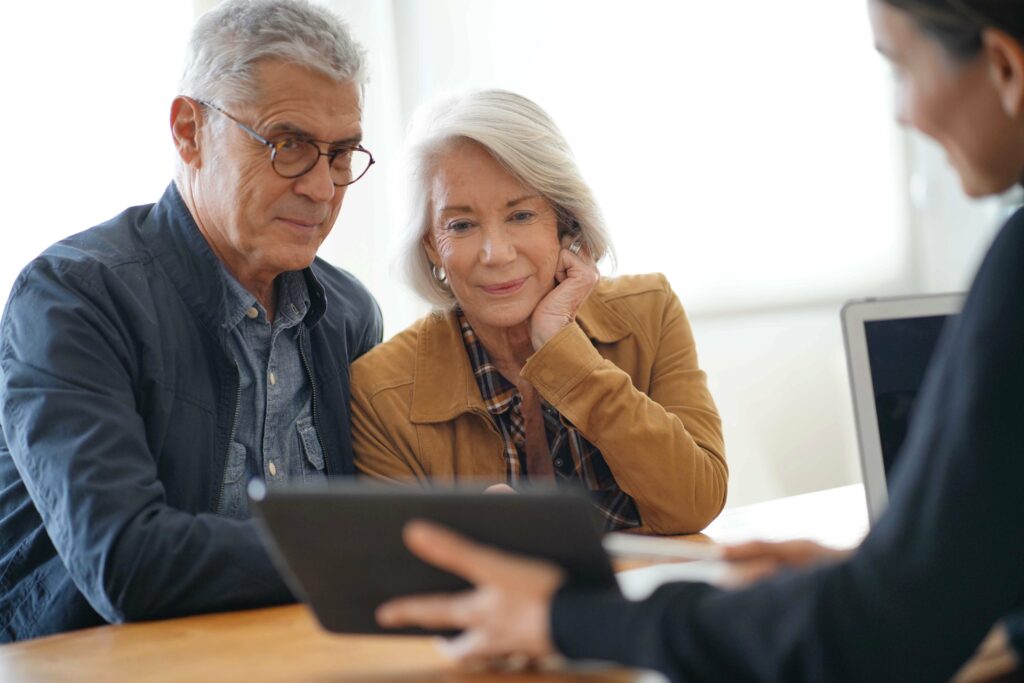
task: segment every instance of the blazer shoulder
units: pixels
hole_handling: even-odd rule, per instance
[[[577,320],[591,339],[609,343],[625,338],[633,331],[654,344],[666,319],[671,313],[671,309],[679,305],[665,275],[654,273],[603,278],[579,310]]]
[[[608,303],[621,299],[640,296],[645,296],[663,297],[674,293],[665,275],[661,273],[640,274],[622,275],[611,278],[603,278],[596,288],[595,295]]]
[[[666,277],[660,273],[620,275],[614,278],[602,279],[593,295],[607,308],[622,317],[635,323],[641,323],[646,320],[654,321],[660,319],[669,305],[677,305],[678,299]]]

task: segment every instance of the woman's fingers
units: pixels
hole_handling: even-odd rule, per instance
[[[600,279],[600,273],[593,261],[584,250],[575,255],[566,248],[561,248],[559,255],[559,260],[555,270],[556,285],[537,305],[530,318],[531,338],[535,349],[538,349],[560,330],[573,322],[577,311]]]
[[[445,646],[449,654],[462,662],[514,654],[535,657],[553,653],[548,621],[552,596],[564,580],[564,572],[558,567],[542,560],[517,556],[479,544],[430,522],[414,521],[406,525],[403,534],[407,547],[424,561],[462,577],[474,584],[473,589],[456,594],[408,596],[390,600],[377,609],[376,615],[379,625],[390,628],[415,626],[432,630],[459,630],[463,633]]]
[[[399,598],[389,601],[378,607],[376,617],[379,624],[386,628],[418,627],[430,630],[461,630],[469,625],[472,615],[472,607],[473,591],[468,591],[463,593],[451,594],[433,594]]]
[[[413,520],[406,525],[403,531],[403,537],[408,548],[416,555],[428,563],[455,574],[475,584],[483,583],[488,577],[493,577],[495,569],[506,565],[513,557],[506,553],[474,542],[458,534],[433,523],[421,520]]]

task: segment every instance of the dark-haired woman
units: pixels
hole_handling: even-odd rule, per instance
[[[958,325],[946,333],[919,402],[886,513],[855,553],[838,560],[778,576],[741,591],[725,592],[698,584],[665,585],[644,602],[630,603],[620,597],[562,588],[559,571],[545,563],[497,553],[432,526],[416,525],[406,530],[409,547],[429,561],[466,575],[478,588],[450,598],[408,598],[382,607],[378,619],[389,627],[414,623],[464,630],[454,646],[459,657],[474,658],[514,653],[539,656],[558,651],[571,657],[602,658],[661,670],[675,680],[748,681],[942,681],[956,672],[996,621],[1024,607],[1024,306],[1024,211],[1015,213],[995,239],[975,279]],[[899,119],[939,141],[969,196],[981,197],[1005,191],[1024,177],[1024,0],[868,0],[876,48],[891,61],[899,78]]]

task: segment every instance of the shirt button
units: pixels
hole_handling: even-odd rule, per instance
[[[269,374],[269,379],[271,386],[276,385],[276,377],[275,373],[271,371]]]
[[[250,307],[246,312],[246,316],[251,319],[256,319],[259,314],[258,310],[254,307]]]
[[[269,471],[271,476],[276,476],[277,472],[276,464],[272,461],[270,461],[269,466]]]
[[[558,458],[554,460],[554,464],[558,467],[560,467],[564,464],[564,460],[560,458]]]

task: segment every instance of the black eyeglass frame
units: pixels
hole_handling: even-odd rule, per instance
[[[366,175],[370,168],[376,163],[372,153],[360,143],[346,148],[339,148],[326,152],[322,151],[318,146],[322,145],[329,145],[333,143],[305,138],[292,137],[287,139],[296,139],[313,144],[317,154],[308,167],[299,173],[287,174],[280,171],[276,164],[277,155],[280,142],[274,142],[267,139],[217,105],[200,99],[194,99],[198,104],[216,111],[229,119],[254,139],[271,150],[271,165],[274,171],[280,176],[287,179],[292,179],[300,177],[310,172],[316,165],[321,157],[327,157],[329,167],[337,156],[351,150],[357,150],[365,153],[369,158],[369,162],[364,170],[357,176],[345,183],[331,182],[337,187],[343,187],[353,184]]]

